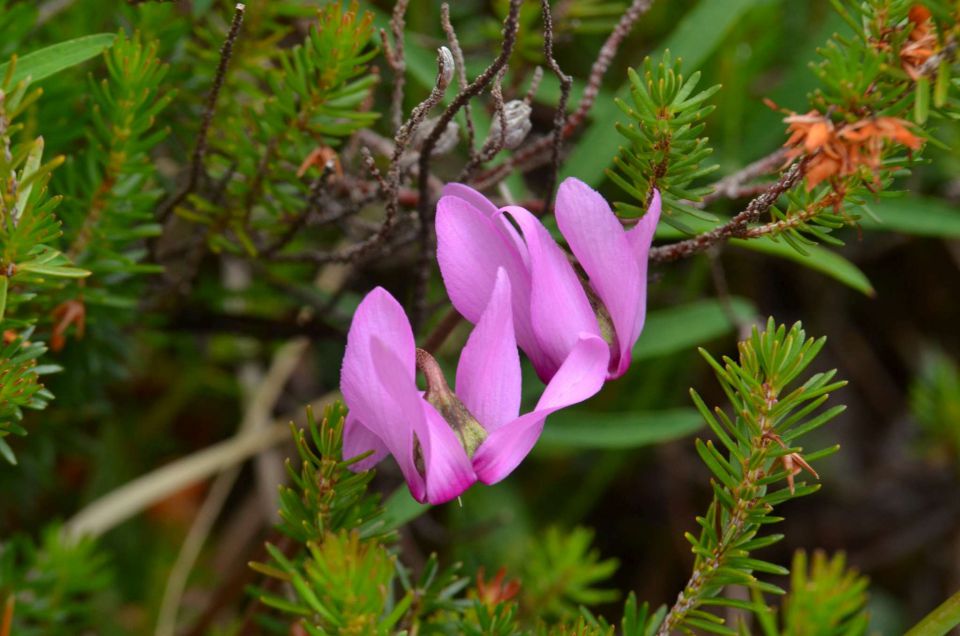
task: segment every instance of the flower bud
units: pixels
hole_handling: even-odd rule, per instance
[[[425,377],[427,389],[423,397],[429,403],[434,406],[458,437],[468,457],[472,457],[474,453],[487,437],[487,432],[449,387],[438,363],[428,352],[418,348],[416,352],[416,365]]]
[[[452,52],[446,46],[442,46],[438,49],[439,63],[441,67],[438,84],[443,88],[449,86],[453,79],[455,70],[455,62]]]
[[[504,118],[506,125],[506,133],[504,137],[504,148],[513,149],[520,145],[532,128],[530,117],[532,110],[530,105],[521,100],[512,100],[504,104]],[[494,143],[499,142],[501,131],[501,121],[499,115],[494,115],[489,132],[489,138]]]

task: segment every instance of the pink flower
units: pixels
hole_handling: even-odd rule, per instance
[[[579,180],[568,178],[559,186],[555,212],[558,226],[588,280],[581,280],[568,257],[537,218],[522,207],[510,206],[499,209],[477,191],[461,184],[448,184],[438,204],[436,219],[439,264],[449,296],[457,310],[472,323],[479,320],[499,268],[506,270],[512,284],[512,307],[517,341],[545,382],[553,376],[583,333],[602,337],[610,347],[608,378],[618,378],[629,368],[632,348],[642,330],[645,318],[648,254],[660,213],[660,195],[656,191],[649,210],[635,227],[626,231],[601,195]]]
[[[477,480],[490,484],[502,480],[514,470],[534,446],[550,413],[593,396],[602,387],[610,353],[602,339],[589,333],[579,334],[532,412],[520,416],[521,376],[511,305],[511,284],[505,269],[493,270],[493,280],[475,327],[462,352],[456,372],[456,394],[449,389],[437,362],[426,352],[416,349],[410,324],[400,304],[385,290],[377,287],[365,297],[356,311],[349,333],[341,376],[341,390],[349,410],[344,433],[344,457],[354,457],[372,450],[373,454],[353,466],[358,470],[367,469],[390,453],[396,459],[415,499],[436,504],[455,498]],[[415,382],[418,367],[427,379],[427,392],[421,392]]]

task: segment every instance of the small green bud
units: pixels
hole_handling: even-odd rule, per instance
[[[418,368],[424,375],[427,386],[424,398],[427,402],[434,406],[458,437],[468,456],[472,458],[476,450],[487,437],[487,432],[450,388],[437,361],[427,352],[418,348],[416,352],[416,363]]]

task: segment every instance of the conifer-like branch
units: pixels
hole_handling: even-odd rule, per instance
[[[744,584],[764,592],[781,593],[778,587],[757,580],[754,573],[787,574],[786,568],[751,557],[752,552],[781,540],[782,535],[758,535],[763,526],[771,522],[770,514],[776,504],[818,491],[819,486],[794,483],[801,470],[818,477],[809,462],[837,451],[837,446],[808,454],[794,444],[802,436],[830,421],[845,408],[839,405],[818,412],[833,392],[846,384],[833,379],[836,372],[817,373],[802,381],[800,377],[825,343],[825,339],[808,339],[798,322],[789,330],[769,320],[763,333],[754,328],[752,336],[739,344],[739,361],[724,357],[722,364],[701,349],[702,354],[713,369],[732,406],[732,417],[717,407],[712,414],[698,394],[691,390],[694,402],[719,442],[696,440],[698,454],[713,474],[713,499],[705,515],[696,519],[701,529],[699,536],[686,533],[696,559],[691,577],[656,632],[660,636],[667,636],[675,629],[699,629],[715,633],[731,633],[720,618],[699,608],[739,604],[718,594],[726,584]],[[787,486],[773,489],[786,480]]]

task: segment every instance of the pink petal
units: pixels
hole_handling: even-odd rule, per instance
[[[516,222],[525,240],[530,257],[531,291],[531,320],[539,343],[546,356],[546,360],[540,363],[532,359],[538,374],[546,383],[556,371],[576,344],[581,332],[599,336],[600,332],[596,317],[580,282],[566,256],[540,221],[525,209],[515,206],[504,207],[502,213],[509,214]]]
[[[471,206],[487,218],[493,221],[498,230],[516,249],[525,265],[528,261],[525,245],[514,229],[498,215],[499,209],[481,193],[465,184],[457,183],[447,183],[441,192],[444,197],[448,196],[460,199]]]
[[[463,448],[459,439],[447,423],[431,404],[423,402],[425,417],[422,430],[417,435],[422,445],[427,472],[426,478],[427,490],[426,502],[433,504],[441,504],[456,498],[478,480],[470,460]]]
[[[596,394],[602,386],[606,376],[610,352],[607,343],[600,338],[591,334],[581,334],[575,346],[547,386],[534,411],[526,414],[492,432],[476,452],[473,459],[474,468],[480,480],[488,484],[496,483],[510,474],[528,454],[541,434],[546,417],[557,410],[582,401]]]
[[[569,177],[559,186],[556,204],[556,219],[561,232],[589,278],[590,284],[608,311],[617,335],[618,350],[611,361],[610,377],[618,377],[626,371],[631,350],[636,338],[633,333],[641,306],[644,287],[641,283],[636,258],[621,224],[602,196],[583,182]]]
[[[344,459],[350,459],[373,450],[372,455],[350,466],[351,469],[358,472],[370,469],[385,457],[388,450],[379,437],[367,428],[351,411],[347,415],[344,425],[342,454]]]
[[[533,329],[530,316],[530,275],[520,256],[496,224],[499,220],[492,220],[465,199],[445,195],[438,203],[436,221],[437,257],[447,292],[454,306],[466,319],[475,324],[479,321],[489,301],[499,268],[504,268],[511,282],[514,327],[518,344],[536,364],[544,364],[545,358]],[[445,189],[449,189],[458,184],[450,184]]]
[[[399,405],[376,371],[382,362],[379,349],[388,348],[391,359],[397,361],[394,369],[399,376],[415,386],[415,349],[413,333],[403,309],[395,299],[382,288],[376,288],[365,297],[356,310],[349,333],[341,373],[341,390],[346,404],[350,410],[351,421],[356,420],[392,454],[401,468],[415,497],[421,499],[424,495],[423,479],[415,469],[413,454],[414,430],[412,422],[401,416]],[[369,445],[369,439],[352,431],[351,450],[355,450],[354,445]],[[380,340],[378,351],[374,351],[375,338]]]
[[[647,212],[640,220],[636,226],[626,233],[634,256],[637,261],[641,287],[640,304],[636,323],[632,334],[632,342],[636,342],[643,328],[645,320],[648,276],[648,265],[649,253],[657,225],[661,215],[661,196],[658,190],[654,190],[653,198]]]
[[[442,197],[452,197],[464,200],[488,218],[492,219],[498,212],[498,208],[482,194],[476,190],[464,184],[454,182],[446,184],[442,190]]]
[[[435,409],[421,398],[414,379],[405,374],[403,364],[388,345],[378,338],[373,337],[373,353],[378,362],[376,374],[397,405],[395,421],[412,426],[420,443],[425,471],[425,492],[417,479],[410,480],[409,471],[419,474],[412,460],[408,466],[398,461],[414,496],[418,501],[436,504],[445,502],[459,495],[477,480],[468,457],[457,436]]]
[[[470,336],[461,354],[457,371],[456,393],[467,408],[487,430],[491,431],[516,418],[519,413],[521,394],[521,378],[520,363],[514,333],[511,304],[511,286],[505,270],[501,267],[497,273],[497,279],[487,307]]]

